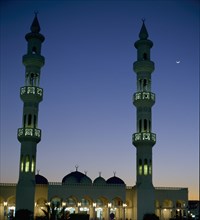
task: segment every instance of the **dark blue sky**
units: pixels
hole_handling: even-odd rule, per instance
[[[151,51],[151,58],[155,63],[155,70],[152,76],[152,90],[156,95],[156,103],[152,110],[153,114],[152,130],[157,134],[157,142],[153,149],[153,177],[155,186],[174,186],[189,187],[190,198],[197,199],[198,193],[199,127],[198,123],[199,119],[199,10],[200,6],[198,0],[127,1],[17,1],[5,0],[1,3],[1,30],[0,34],[1,52],[1,149],[1,163],[0,182],[18,182],[20,144],[17,140],[17,128],[22,127],[22,114],[23,104],[19,96],[19,88],[24,85],[25,69],[22,63],[22,57],[26,52],[25,34],[29,32],[35,10],[39,11],[38,17],[41,28],[41,32],[46,38],[42,48],[42,53],[46,59],[46,64],[42,70],[40,86],[44,89],[44,101],[40,104],[39,121],[39,126],[42,130],[42,141],[38,144],[37,159],[37,169],[50,181],[61,181],[64,176],[75,169],[75,165],[79,164],[79,171],[86,172],[93,180],[102,172],[102,176],[106,179],[113,175],[113,171],[129,185],[134,185],[136,177],[135,167],[136,151],[131,142],[131,136],[136,130],[136,110],[132,103],[132,95],[136,90],[136,75],[132,69],[132,65],[136,58],[136,50],[133,43],[137,40],[142,23],[141,19],[145,17],[149,38],[153,41],[154,45]],[[180,59],[179,65],[175,62]]]

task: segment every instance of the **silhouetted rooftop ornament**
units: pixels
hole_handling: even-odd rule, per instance
[[[40,27],[37,17],[38,11],[33,12],[35,13],[35,16],[31,26],[31,32],[34,33],[39,33],[40,31]]]
[[[145,20],[143,17],[142,21],[143,23],[139,34],[139,38],[142,40],[144,40],[148,38],[148,34],[145,24]]]

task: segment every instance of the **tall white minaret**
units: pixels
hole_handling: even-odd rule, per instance
[[[148,39],[148,33],[143,20],[143,23],[139,35],[139,40],[136,41],[134,45],[137,50],[137,60],[133,66],[134,71],[137,75],[137,90],[133,97],[133,103],[137,110],[137,119],[136,123],[137,131],[133,134],[132,141],[133,144],[136,148],[137,153],[136,158],[137,162],[136,167],[136,172],[137,178],[136,185],[136,192],[134,202],[135,206],[134,219],[137,220],[142,220],[145,213],[155,213],[155,208],[154,189],[152,181],[152,148],[156,142],[156,135],[152,131],[152,116],[151,109],[155,102],[155,94],[151,92],[151,75],[154,70],[154,62],[151,61],[150,56],[150,50],[153,46],[153,42]]]
[[[23,108],[22,127],[18,129],[18,139],[21,144],[20,160],[19,173],[19,178],[16,190],[16,210],[25,209],[34,212],[35,185],[35,177],[36,157],[37,145],[41,139],[41,131],[38,127],[38,118],[39,104],[43,98],[43,89],[39,87],[40,79],[40,69],[44,64],[45,60],[41,53],[41,45],[45,38],[40,32],[40,26],[37,18],[37,14],[36,13],[30,29],[32,31],[25,36],[27,43],[27,53],[23,57],[23,63],[25,67],[25,85],[20,88],[20,97],[24,104]]]

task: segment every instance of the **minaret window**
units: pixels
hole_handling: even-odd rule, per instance
[[[139,175],[142,175],[142,161],[143,160],[139,159],[139,168],[138,169]]]
[[[147,60],[147,53],[143,53],[143,60]]]
[[[144,162],[144,175],[147,175],[148,173],[148,168],[147,159],[145,159]]]
[[[149,164],[149,173],[151,176],[152,172],[152,161],[150,159]]]
[[[145,78],[143,81],[143,90],[147,91],[147,80]]]
[[[27,154],[25,162],[25,172],[29,172],[30,162],[30,158]]]
[[[22,154],[21,159],[21,163],[20,168],[21,166],[21,172],[25,171],[24,170],[24,158]]]
[[[30,113],[28,116],[28,126],[30,126],[31,125],[32,117]]]
[[[147,129],[147,119],[144,119],[144,130],[146,133]]]
[[[35,168],[35,159],[33,155],[31,165],[31,172],[34,172]]]
[[[32,54],[36,54],[37,52],[37,51],[36,47],[33,47],[32,50]]]

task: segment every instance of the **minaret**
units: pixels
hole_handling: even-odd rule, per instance
[[[40,26],[37,17],[37,13],[36,13],[30,29],[31,31],[30,33],[26,34],[25,38],[27,42],[27,53],[23,57],[23,63],[25,67],[25,85],[20,88],[20,97],[24,104],[23,108],[22,127],[18,129],[18,139],[21,144],[20,162],[19,171],[19,178],[16,191],[16,210],[23,209],[27,209],[34,212],[35,185],[35,177],[36,157],[37,145],[41,139],[41,131],[38,127],[38,118],[39,104],[43,98],[43,89],[39,87],[40,79],[40,69],[44,64],[45,60],[41,53],[41,45],[45,38],[40,32]]]
[[[137,132],[133,134],[132,141],[133,144],[136,148],[137,153],[136,160],[136,172],[137,176],[136,185],[136,192],[135,203],[136,205],[134,219],[141,220],[146,213],[155,213],[154,202],[154,188],[152,182],[152,148],[156,142],[156,135],[152,131],[152,116],[151,109],[155,102],[155,94],[151,92],[151,74],[154,70],[154,62],[151,61],[150,56],[150,50],[153,46],[153,42],[148,39],[148,33],[143,20],[143,23],[139,35],[139,40],[136,41],[134,45],[137,50],[137,60],[133,66],[134,71],[137,75],[137,90],[133,97],[133,103],[137,110],[137,118],[136,122]]]

